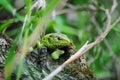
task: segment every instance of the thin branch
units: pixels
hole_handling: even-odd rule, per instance
[[[119,61],[118,58],[112,50],[108,41],[106,40],[108,39],[104,39],[103,41],[107,48],[109,52],[109,53],[111,56],[113,60],[113,62],[117,62],[116,63]],[[102,29],[101,31],[100,27],[95,19],[95,14],[91,17],[91,21],[96,28],[98,32],[98,34],[101,34],[102,33]],[[112,27],[116,25],[120,20],[120,16],[111,26]]]
[[[65,64],[66,65],[74,61],[78,58],[84,54],[85,53],[81,53],[83,52],[87,49],[88,45],[88,40],[82,47],[81,49],[80,49],[72,56],[66,61],[62,64]]]
[[[105,10],[103,8],[95,9],[97,8],[92,5],[88,6],[76,6],[68,5],[69,8],[67,9],[60,10],[56,12],[56,16],[57,15],[68,13],[70,13],[72,11],[77,11],[81,10],[82,12],[82,10],[87,11],[99,11],[99,10],[104,12]]]
[[[119,21],[120,23],[120,18],[119,16],[117,20],[116,18],[116,20],[111,26],[112,29],[116,24],[118,24]]]
[[[117,4],[118,6],[117,0],[112,0],[113,2],[113,4],[111,8],[111,13],[114,12],[115,8],[116,10]]]

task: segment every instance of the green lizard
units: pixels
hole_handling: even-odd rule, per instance
[[[74,46],[72,42],[66,35],[58,33],[51,33],[46,35],[40,40],[41,41],[37,43],[37,44],[40,49],[43,45],[44,46],[50,49],[54,50],[54,51],[51,55],[53,59],[58,59],[60,55],[64,54],[65,52],[63,50],[59,50],[64,47],[69,47],[73,49],[74,49]]]

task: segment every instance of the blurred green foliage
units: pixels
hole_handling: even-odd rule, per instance
[[[46,28],[46,29],[44,33],[51,33],[55,32],[62,33],[66,34],[74,43],[76,46],[77,51],[86,41],[93,42],[100,34],[97,28],[98,28],[103,31],[104,31],[106,24],[106,16],[104,12],[97,10],[99,11],[81,10],[73,10],[73,11],[59,15],[56,16],[55,19],[49,21],[51,22],[45,24]],[[117,80],[118,78],[116,71],[119,73],[120,69],[120,63],[118,63],[120,59],[120,53],[119,55],[120,50],[119,45],[120,47],[120,41],[119,43],[120,37],[120,24],[117,24],[110,32],[106,38],[106,42],[104,41],[100,43],[100,44],[96,46],[87,53],[85,55],[87,59],[87,61],[91,69],[98,79],[112,79]],[[19,25],[19,24],[23,24],[24,21],[23,18],[25,15],[18,12],[19,13],[17,13],[9,19],[5,19],[5,21],[1,19],[0,20],[0,28],[1,34],[5,29],[7,30],[3,33],[10,37],[16,38],[16,37],[18,33],[21,29],[21,25]],[[70,0],[68,2],[75,7],[76,6],[88,6],[93,5],[97,8],[103,7],[108,9],[110,10],[113,3],[112,0]],[[31,24],[32,23],[36,25],[38,23],[34,23],[39,19],[37,18],[39,13],[43,15],[45,17],[49,14],[52,9],[52,6],[48,7],[48,12],[44,13],[44,11],[40,11],[40,12],[33,15],[29,12],[31,10],[29,10],[32,3],[31,2],[33,1],[25,0],[25,2],[27,6],[26,10],[26,14],[30,15],[32,19],[28,21],[27,26],[28,26],[30,31],[32,32],[34,28],[29,27]],[[12,4],[8,2],[10,0],[2,0],[4,1],[0,1],[0,15],[4,15],[2,13],[2,11],[6,10],[8,15],[12,15],[14,8],[13,4]],[[119,9],[120,5],[120,1],[118,1],[118,5],[114,13],[112,13],[112,24],[116,19],[116,18],[120,16],[120,11]],[[94,22],[93,24],[92,22],[92,18],[95,14],[95,21],[96,21],[98,26],[95,26]],[[19,21],[18,25],[12,25],[17,19],[18,23]],[[68,9],[68,7],[64,7],[63,9]],[[49,1],[46,3],[49,4]],[[12,27],[10,26],[11,24],[12,26]],[[107,45],[106,43],[107,41]],[[115,59],[114,57],[115,55]]]

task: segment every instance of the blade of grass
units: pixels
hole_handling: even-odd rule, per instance
[[[18,36],[15,41],[14,40],[13,44],[10,45],[12,45],[7,55],[8,55],[8,56],[5,62],[5,69],[4,67],[5,75],[5,80],[11,80],[11,74],[15,64],[14,64],[15,50],[17,46],[16,45],[18,40]]]
[[[12,23],[13,23],[13,21],[15,20],[11,19],[9,20],[8,20],[4,23],[0,25],[0,32],[1,32],[6,28]]]
[[[18,67],[17,78],[16,80],[19,80],[20,79],[23,66],[24,58],[25,58],[25,54],[22,54],[20,59],[20,63]]]
[[[27,47],[26,46],[27,44],[26,43],[28,36],[29,28],[27,28],[25,32],[25,35],[23,41],[23,50],[20,57],[20,63],[18,67],[17,78],[16,80],[19,80],[20,78],[23,66],[24,58],[25,58],[26,50]]]

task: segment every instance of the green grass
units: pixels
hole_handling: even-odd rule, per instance
[[[0,15],[3,10],[6,10],[8,15],[12,15],[13,16],[8,19],[2,21],[0,18],[0,34],[4,33],[4,34],[13,38],[13,43],[8,54],[8,57],[6,61],[4,71],[5,69],[5,76],[6,80],[10,80],[13,70],[14,69],[16,65],[14,64],[19,64],[17,72],[17,80],[19,80],[21,76],[22,70],[24,67],[24,59],[30,47],[34,45],[37,41],[42,36],[47,33],[51,33],[55,32],[62,33],[66,34],[74,43],[75,44],[77,49],[79,49],[87,40],[91,42],[95,40],[99,34],[97,28],[91,21],[93,17],[93,15],[95,15],[95,19],[99,27],[102,31],[104,30],[104,26],[106,23],[106,19],[105,21],[106,16],[103,12],[99,11],[93,12],[95,11],[82,11],[79,10],[77,11],[74,10],[72,15],[76,14],[75,15],[75,19],[69,20],[69,16],[70,17],[67,13],[56,16],[54,20],[52,20],[50,16],[52,12],[60,0],[46,0],[46,8],[42,10],[42,9],[37,10],[39,11],[33,10],[31,11],[30,9],[32,5],[32,0],[24,0],[26,8],[24,9],[24,13],[17,12],[13,15],[15,9],[13,5],[10,1],[11,0],[2,0],[4,1],[0,1]],[[120,34],[119,28],[120,30],[119,23],[118,25],[114,27],[106,38],[106,39],[109,44],[110,49],[113,51],[112,57],[109,50],[106,44],[103,42],[96,46],[86,54],[87,60],[88,62],[92,60],[94,61],[90,64],[91,71],[92,70],[98,79],[110,78],[114,78],[113,72],[111,71],[116,66],[112,65],[113,63],[117,64],[117,59],[119,60],[120,54],[119,56],[120,47],[119,49],[120,44],[119,42],[120,38]],[[77,1],[68,1],[74,6],[78,5],[81,6],[83,5],[88,6],[92,5],[92,1],[91,0],[83,1],[75,0]],[[106,1],[95,1],[99,3],[94,6],[97,8],[106,6],[108,6],[104,8],[107,8],[110,10],[111,7],[107,7],[113,3],[107,3],[106,5]],[[20,54],[19,58],[20,59],[15,61],[17,51],[15,52],[16,49],[19,44],[20,48],[16,50],[20,50]],[[10,31],[10,30],[4,32],[5,29],[9,27],[9,26],[13,26],[10,28],[16,27]],[[117,17],[120,15],[112,13],[112,19]],[[117,57],[116,61],[112,59],[113,55],[118,56]],[[12,25],[16,20],[18,23],[17,25]],[[119,13],[120,10],[118,9],[117,8],[115,13]],[[63,8],[67,9],[67,6]],[[31,75],[32,77],[32,73],[31,71]]]

